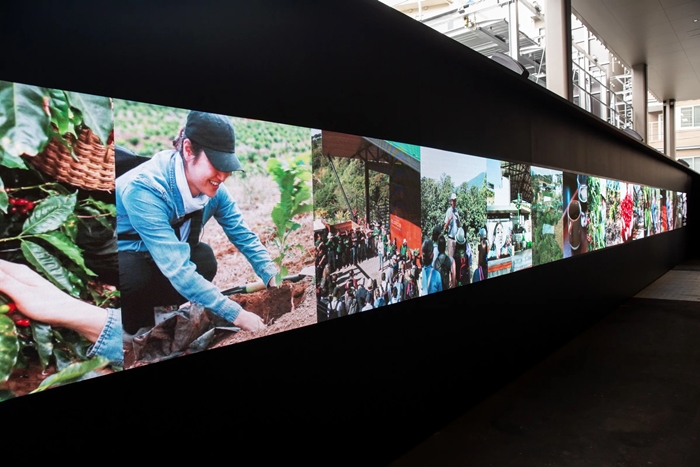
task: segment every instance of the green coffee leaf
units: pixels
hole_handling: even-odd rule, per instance
[[[105,144],[112,130],[114,125],[110,99],[107,97],[71,92],[67,92],[69,104],[80,111],[84,125],[91,129],[95,135],[97,135],[102,143]]]
[[[44,234],[40,234],[36,236],[45,240],[55,247],[75,263],[87,274],[91,276],[95,276],[97,275],[86,266],[82,254],[82,250],[75,245],[66,235],[58,231],[55,231]]]
[[[54,348],[54,352],[53,353],[55,357],[56,361],[56,366],[58,371],[61,371],[72,363],[72,361],[68,355],[64,350],[58,348]]]
[[[46,378],[32,393],[41,392],[49,388],[63,385],[78,381],[91,372],[105,367],[109,364],[109,360],[103,357],[96,357],[93,359],[82,362],[74,363],[68,366],[61,371]]]
[[[77,191],[71,195],[65,196],[56,195],[48,197],[36,206],[30,216],[23,225],[22,234],[38,234],[47,232],[59,228],[69,217],[75,209],[77,197]]]
[[[7,213],[7,209],[9,205],[9,199],[6,191],[5,190],[3,181],[1,177],[0,178],[0,209],[3,213]]]
[[[50,89],[49,88],[50,102],[51,121],[55,124],[59,134],[63,135],[71,130],[70,121],[70,108],[67,95],[64,90]]]
[[[51,325],[32,321],[31,326],[33,338],[35,342],[37,351],[39,356],[42,367],[44,371],[50,362],[50,359],[53,353],[53,346]]]
[[[289,248],[286,242],[289,234],[293,231],[299,229],[302,225],[292,220],[296,215],[312,211],[314,206],[304,203],[311,198],[311,193],[306,181],[310,179],[311,168],[302,156],[298,156],[292,162],[269,159],[267,165],[268,171],[278,185],[280,192],[280,201],[272,208],[271,218],[275,226],[274,244],[279,248],[279,256],[273,260],[280,268],[282,276],[286,274],[286,268],[282,267],[283,260]]]
[[[90,215],[98,222],[104,227],[108,230],[113,230],[114,227],[109,223],[109,217],[105,216],[103,212],[90,206],[81,206],[80,210],[85,212]]]
[[[313,205],[311,204],[302,204],[304,205],[297,206],[297,207],[294,211],[294,215],[302,214],[305,213],[313,211]]]
[[[53,334],[59,346],[67,348],[69,350],[73,357],[82,360],[87,360],[87,352],[92,343],[73,330],[63,328],[61,331],[54,329]]]
[[[72,213],[64,224],[61,225],[60,230],[63,233],[74,243],[75,243],[77,236],[78,226],[79,220],[75,213]]]
[[[111,216],[116,216],[116,208],[115,204],[107,203],[97,200],[93,199],[92,197],[88,197],[88,198],[81,202],[81,207],[87,207],[87,205],[91,205],[102,212]]]
[[[3,150],[3,149],[0,145],[0,165],[11,169],[15,168],[20,169],[27,170],[28,168],[24,161],[21,157],[13,155]]]
[[[69,276],[69,272],[61,265],[59,261],[41,246],[30,241],[21,240],[21,249],[24,256],[36,269],[39,272],[57,286],[74,296],[78,296],[79,292],[70,281]]]
[[[13,320],[5,315],[0,315],[0,383],[5,382],[9,377],[15,365],[19,351],[19,342],[16,329]]]
[[[0,81],[0,113],[4,118],[0,120],[0,149],[12,158],[17,158],[24,154],[33,156],[42,151],[49,140],[48,132],[50,120],[49,116],[44,109],[45,99],[49,98],[48,91],[44,88],[22,84]],[[4,160],[8,157],[3,154],[3,165],[7,165]]]
[[[18,156],[14,156],[11,154],[5,151],[0,146],[0,166],[6,167],[9,169],[19,169],[26,170],[29,168],[22,158]]]

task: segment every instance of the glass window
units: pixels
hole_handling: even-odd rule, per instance
[[[679,112],[680,118],[680,128],[687,128],[700,127],[700,105],[696,106],[686,107],[681,107]]]

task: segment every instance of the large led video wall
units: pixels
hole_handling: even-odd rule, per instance
[[[679,228],[686,224],[686,194],[680,192],[379,139],[167,107],[0,81],[0,401],[77,381],[179,357],[378,308],[623,243]]]

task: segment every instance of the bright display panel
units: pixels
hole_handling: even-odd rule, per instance
[[[0,400],[43,390],[55,386],[120,370],[123,366],[118,267],[116,255],[114,177],[113,117],[109,98],[35,86],[0,81]]]
[[[418,275],[421,265],[418,261],[421,237],[420,218],[420,200],[415,197],[420,191],[420,168],[422,155],[419,147],[390,141],[326,131],[315,134],[313,157],[314,225],[315,233],[318,305],[317,312],[319,322],[404,301],[419,296]]]
[[[313,232],[311,194],[311,129],[114,99],[116,153],[135,166],[122,174],[120,169],[116,183],[117,220],[124,341],[125,368],[141,366],[182,355],[215,348],[315,323]]]
[[[155,105],[0,81],[0,260],[0,400],[293,329],[394,304],[677,229],[687,225],[687,193],[381,139]]]

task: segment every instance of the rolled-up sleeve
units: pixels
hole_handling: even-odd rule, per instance
[[[113,364],[119,366],[123,366],[124,359],[123,348],[123,331],[120,311],[115,309],[105,309],[108,313],[107,320],[96,342],[88,349],[87,356],[91,358],[96,356],[100,356],[106,358]]]

